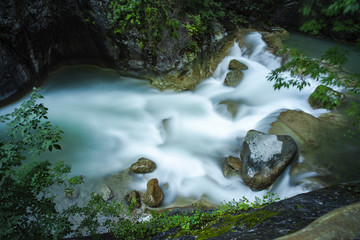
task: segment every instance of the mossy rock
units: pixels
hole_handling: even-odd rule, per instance
[[[319,85],[315,90],[310,96],[308,100],[313,109],[321,108],[325,108],[331,110],[338,107],[346,101],[345,96],[345,95],[332,89],[332,88],[323,85]]]
[[[243,74],[241,70],[234,70],[228,73],[227,73],[226,77],[224,81],[224,84],[227,86],[234,87],[238,86],[241,81],[243,78]]]
[[[237,60],[234,59],[230,61],[229,66],[229,70],[247,70],[248,68],[248,66],[241,62]]]

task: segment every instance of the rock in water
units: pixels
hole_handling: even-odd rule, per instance
[[[242,63],[237,60],[234,59],[230,61],[229,65],[229,69],[232,70],[246,70],[248,69],[247,65],[246,65]]]
[[[147,184],[147,189],[144,196],[144,202],[147,206],[152,207],[159,207],[164,197],[164,195],[159,185],[158,184],[158,179],[154,178],[154,179],[149,180]]]
[[[141,174],[146,173],[150,173],[154,171],[157,167],[155,163],[155,162],[152,161],[148,159],[144,158],[140,158],[136,163],[132,164],[130,168],[131,172]]]
[[[224,83],[226,86],[235,87],[240,83],[243,78],[243,74],[241,70],[234,70],[228,73],[227,73],[226,77],[224,81]]]
[[[246,135],[241,152],[242,166],[241,174],[244,181],[252,190],[262,190],[267,188],[274,183],[277,178],[295,156],[297,152],[297,146],[294,140],[290,136],[284,135],[272,135],[253,130],[250,130]]]

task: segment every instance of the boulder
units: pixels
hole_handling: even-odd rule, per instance
[[[269,131],[270,134],[286,135],[290,135],[292,137],[302,146],[302,150],[305,148],[311,150],[318,148],[321,144],[322,134],[322,130],[321,121],[313,116],[302,111],[289,110],[287,111],[281,112],[277,120],[271,124],[271,128]]]
[[[132,206],[134,208],[140,208],[141,206],[140,193],[134,190],[132,191],[128,194],[125,195],[125,199],[129,206]]]
[[[274,183],[277,178],[296,155],[297,153],[297,146],[294,140],[290,136],[284,135],[278,136],[264,133],[254,130],[250,130],[247,134],[245,138],[241,152],[242,166],[241,174],[244,181],[252,190],[262,190],[267,188]]]
[[[344,94],[336,91],[329,87],[320,84],[310,96],[308,100],[308,101],[312,107],[312,108],[316,109],[317,108],[326,108],[330,110],[340,106],[341,104],[345,103],[346,99]]]
[[[149,173],[153,172],[156,168],[157,167],[155,163],[151,160],[144,158],[139,158],[137,162],[131,165],[130,170],[131,172],[139,174]]]
[[[243,74],[241,70],[234,70],[228,73],[227,74],[225,78],[224,83],[226,86],[235,87],[240,83],[243,78]]]
[[[300,179],[299,184],[304,183],[309,186],[308,190],[316,189],[320,186],[327,186],[334,184],[356,180],[360,178],[360,174],[358,170],[360,168],[359,141],[346,135],[351,126],[350,122],[343,114],[337,113],[327,113],[322,115],[317,118],[302,111],[287,110],[281,113],[276,121],[271,124],[272,126],[268,133],[280,135],[289,135],[295,139],[299,146],[301,157],[301,161],[296,163],[292,166],[290,174],[295,179]]]
[[[164,197],[164,196],[163,192],[158,184],[158,179],[154,178],[154,179],[149,180],[147,184],[147,189],[144,195],[144,202],[147,206],[152,207],[156,207],[160,206],[161,203]]]
[[[234,59],[230,61],[229,66],[229,70],[247,70],[248,68],[248,66],[243,63],[242,63],[239,61]]]

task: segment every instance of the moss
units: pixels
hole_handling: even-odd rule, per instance
[[[271,217],[278,215],[278,212],[274,212],[267,210],[260,210],[262,211],[257,211],[250,213],[245,214],[240,218],[238,220],[236,224],[239,226],[242,225],[249,229],[254,227],[256,225]]]
[[[253,227],[271,217],[276,216],[279,212],[274,212],[267,210],[259,210],[249,213],[243,213],[236,215],[232,215],[224,216],[213,221],[203,228],[191,231],[191,236],[197,236],[197,240],[207,239],[219,236],[229,231],[234,227],[244,226],[249,229]],[[179,231],[175,238],[182,236],[184,235]]]

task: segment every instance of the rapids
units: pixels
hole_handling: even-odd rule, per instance
[[[80,188],[80,197],[86,199],[91,191],[101,191],[101,185],[106,184],[113,190],[115,198],[119,199],[129,190],[145,190],[147,181],[157,177],[165,193],[164,205],[172,204],[178,197],[198,199],[204,196],[213,203],[246,197],[251,200],[265,195],[268,191],[253,192],[238,178],[224,178],[222,171],[221,162],[228,155],[239,156],[242,141],[248,130],[253,129],[267,131],[280,112],[289,109],[299,109],[316,116],[325,110],[313,110],[306,100],[316,86],[307,87],[300,92],[296,89],[285,89],[274,91],[271,83],[265,80],[270,71],[280,65],[280,59],[266,50],[266,45],[259,33],[253,32],[246,37],[246,47],[241,47],[235,42],[229,53],[221,62],[211,77],[201,82],[194,91],[176,93],[169,91],[161,91],[151,88],[147,81],[120,76],[111,70],[85,66],[67,67],[53,74],[44,85],[40,93],[45,96],[44,103],[49,109],[49,120],[64,131],[61,151],[56,151],[47,156],[50,159],[62,160],[72,164],[72,175],[84,175],[86,183]],[[289,166],[269,191],[277,193],[281,198],[293,196],[306,190],[289,176]],[[121,173],[126,174],[130,165],[141,157],[146,157],[156,162],[157,168],[153,173],[134,176],[130,175],[116,180],[111,176]],[[247,65],[249,69],[244,71],[244,79],[236,88],[225,86],[223,82],[228,71],[228,64],[232,59],[236,59]],[[238,103],[237,115],[233,117],[222,101],[233,101]],[[17,103],[0,110],[0,114],[11,110]]]

